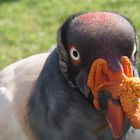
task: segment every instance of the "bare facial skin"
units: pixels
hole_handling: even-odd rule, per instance
[[[135,67],[137,47],[138,47],[137,37],[133,25],[124,17],[119,14],[110,12],[97,12],[93,13],[87,13],[79,14],[69,17],[60,28],[58,32],[58,43],[56,48],[50,53],[39,54],[32,56],[10,65],[0,72],[0,140],[115,140],[105,116],[106,108],[106,104],[103,100],[103,111],[97,111],[93,104],[89,100],[89,96],[90,90],[87,85],[87,79],[92,62],[98,58],[102,58],[106,60],[109,66],[112,71],[118,71],[121,67],[120,63],[119,63],[121,56],[127,56],[130,60],[134,68],[134,73],[137,71]],[[139,130],[133,130],[126,118],[125,123],[125,128],[118,140],[140,140]]]

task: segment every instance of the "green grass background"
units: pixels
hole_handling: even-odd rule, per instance
[[[94,11],[104,10],[111,11],[116,11],[121,13],[129,18],[133,23],[136,28],[139,38],[140,38],[140,0],[0,0],[0,69],[11,63],[33,54],[47,51],[50,46],[56,44],[56,39],[57,31],[62,22],[70,15],[77,12]]]

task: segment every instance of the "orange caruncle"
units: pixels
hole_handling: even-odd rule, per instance
[[[131,63],[129,59],[125,56],[123,56],[120,61],[122,66],[122,69],[119,71],[115,72],[111,70],[108,66],[107,62],[103,59],[100,59],[100,58],[94,61],[91,67],[89,74],[87,83],[89,88],[90,88],[94,97],[93,103],[97,110],[98,108],[98,111],[101,107],[98,99],[99,95],[100,92],[104,90],[109,91],[113,99],[119,99],[123,110],[134,128],[140,128],[140,79],[133,77],[133,72]]]
[[[140,128],[140,80],[137,78],[129,78],[124,81],[123,80],[121,91],[120,100],[123,110],[126,114],[131,123],[134,128]]]

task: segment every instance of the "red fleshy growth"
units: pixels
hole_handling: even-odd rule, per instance
[[[112,14],[105,12],[97,12],[95,13],[89,13],[81,15],[79,18],[81,21],[81,22],[89,24],[92,24],[90,23],[95,24],[100,23],[105,24],[103,23],[109,22],[114,19],[114,18],[113,14]]]

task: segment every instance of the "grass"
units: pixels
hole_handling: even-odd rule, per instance
[[[100,10],[115,11],[119,12],[126,16],[132,21],[136,28],[139,37],[140,39],[140,17],[139,19],[140,12],[139,8],[140,4],[139,0],[81,0],[51,0],[0,0],[0,69],[11,63],[21,59],[30,55],[42,52],[47,51],[50,46],[56,44],[56,39],[57,31],[62,22],[70,15],[74,13],[88,11],[96,11]]]

